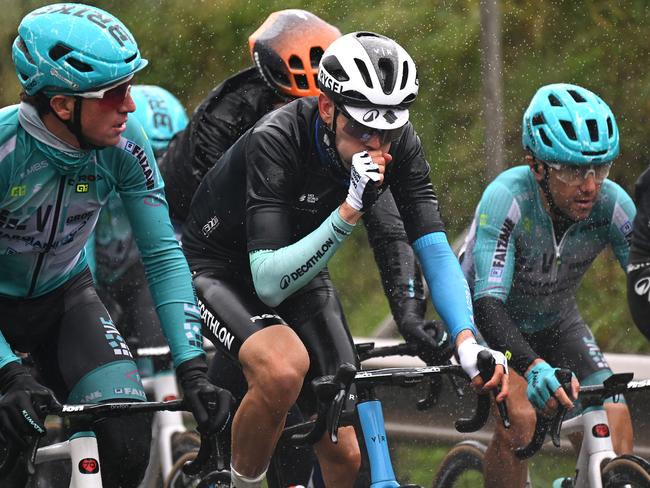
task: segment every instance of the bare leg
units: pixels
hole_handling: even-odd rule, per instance
[[[357,477],[361,461],[359,448],[354,429],[353,427],[344,427],[339,430],[339,437],[337,445],[330,442],[329,435],[325,435],[323,439],[313,446],[319,460],[322,470],[324,480],[327,487],[340,488],[352,488]]]
[[[484,471],[485,483],[485,488],[501,488],[505,487],[520,488],[525,486],[527,475],[527,462],[518,460],[514,453],[515,448],[526,446],[532,437],[536,418],[534,409],[527,399],[527,383],[525,379],[510,369],[509,395],[507,400],[510,419],[512,424],[509,430],[504,429],[499,419],[497,419],[495,432],[485,455]],[[495,407],[492,412],[497,412]]]
[[[309,359],[305,347],[293,330],[283,325],[273,325],[255,333],[246,340],[240,350],[239,357],[249,388],[233,420],[232,435],[232,464],[238,473],[250,478],[255,478],[267,469],[271,456],[284,425],[288,410],[295,402],[303,384],[303,380],[309,366]]]

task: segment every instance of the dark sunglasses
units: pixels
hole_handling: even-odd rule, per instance
[[[401,136],[405,126],[393,129],[377,129],[366,126],[358,122],[354,119],[344,110],[340,107],[337,107],[347,120],[342,129],[345,133],[354,138],[366,143],[374,137],[378,136],[381,145],[398,140]]]
[[[99,105],[104,108],[111,109],[115,109],[122,105],[130,93],[131,85],[130,80],[117,85],[110,86],[100,90],[89,92],[78,93],[75,95],[84,98],[99,100]]]

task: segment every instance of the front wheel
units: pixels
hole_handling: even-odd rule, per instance
[[[650,488],[650,463],[643,459],[632,455],[624,455],[613,459],[605,465],[602,471],[602,483],[604,488]]]
[[[483,485],[483,460],[487,447],[478,441],[463,441],[452,448],[443,459],[433,484],[433,488],[455,488],[470,487],[475,488]]]

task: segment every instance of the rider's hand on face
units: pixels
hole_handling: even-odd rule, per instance
[[[379,195],[379,188],[383,183],[386,164],[393,158],[389,154],[384,153],[380,150],[371,150],[354,154],[352,157],[350,173],[350,184],[346,201],[352,208],[358,211],[363,212],[367,211],[376,201]]]

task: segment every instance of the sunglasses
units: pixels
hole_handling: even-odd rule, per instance
[[[343,132],[352,137],[366,143],[376,136],[378,137],[381,145],[398,140],[401,136],[405,126],[393,129],[377,129],[366,126],[358,122],[354,119],[344,110],[340,107],[337,107],[342,114],[347,119],[345,124],[342,128]]]
[[[590,175],[593,176],[595,184],[602,184],[609,174],[612,165],[611,163],[605,164],[583,166],[565,165],[553,163],[543,162],[544,164],[553,169],[558,179],[569,186],[580,186]]]
[[[107,87],[99,90],[77,93],[75,95],[83,98],[99,100],[99,105],[104,108],[109,109],[115,109],[122,105],[129,95],[131,87],[131,81],[130,77],[127,81],[122,81],[118,84]]]

